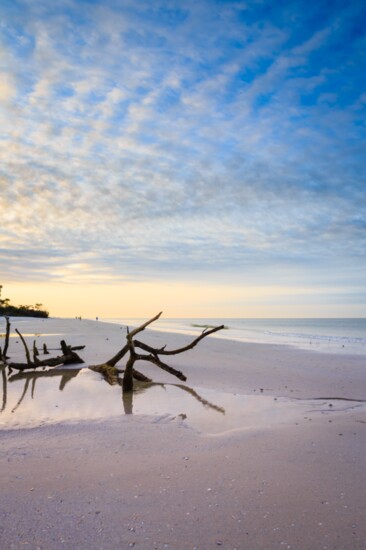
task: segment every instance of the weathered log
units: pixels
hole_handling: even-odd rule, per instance
[[[64,340],[60,341],[61,348],[64,353],[60,356],[48,358],[40,361],[37,356],[38,351],[35,345],[35,340],[33,346],[34,361],[31,361],[28,347],[21,333],[16,328],[15,330],[20,337],[25,349],[27,363],[9,363],[9,368],[11,369],[22,370],[39,368],[51,366],[54,367],[59,365],[76,364],[84,363],[84,360],[72,350],[71,346],[68,346]]]
[[[69,351],[69,353],[61,356],[50,358],[43,360],[37,360],[36,362],[22,363],[9,363],[9,368],[19,370],[33,369],[45,367],[55,367],[59,365],[75,364],[79,364],[84,363],[83,359],[73,351]]]
[[[121,370],[117,368],[106,363],[101,365],[91,366],[87,367],[92,371],[100,373],[102,375],[106,382],[112,385],[120,384],[121,380],[119,376],[124,373],[124,369]],[[148,383],[152,382],[152,380],[140,372],[133,368],[132,374],[134,379],[139,381]]]

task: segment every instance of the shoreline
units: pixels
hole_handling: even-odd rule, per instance
[[[247,343],[256,343],[280,345],[285,345],[299,349],[310,350],[326,353],[354,354],[366,356],[366,319],[362,318],[354,319],[247,319],[243,318],[203,319],[184,318],[180,319],[167,319],[163,318],[150,326],[151,330],[162,332],[170,332],[188,335],[198,335],[203,328],[224,324],[226,330],[215,333],[212,337]],[[124,324],[140,325],[144,319],[124,319]],[[121,323],[123,319],[113,318],[104,320],[113,324]],[[346,325],[351,321],[351,326]],[[356,321],[357,327],[353,326]]]
[[[309,343],[303,342],[299,343],[279,341],[266,341],[254,340],[249,338],[243,339],[228,334],[230,327],[225,326],[226,330],[220,331],[209,336],[209,340],[227,341],[233,344],[240,344],[248,346],[271,347],[283,349],[287,348],[293,350],[323,354],[328,355],[338,355],[342,357],[351,356],[366,357],[366,348],[362,347],[358,349],[351,346],[356,342],[350,341],[350,345],[346,346],[341,345],[340,340],[335,340],[338,343],[336,347],[318,347],[313,343],[309,341]],[[13,327],[17,320],[21,322],[26,323],[32,320],[43,323],[49,321],[53,323],[61,323],[65,327],[71,325],[77,329],[83,329],[83,325],[87,327],[93,326],[93,324],[107,326],[114,330],[112,327],[118,327],[124,331],[129,327],[129,329],[134,328],[139,325],[126,324],[119,322],[113,322],[110,320],[82,318],[69,318],[53,317],[45,318],[15,317],[10,319]],[[187,330],[183,331],[153,325],[144,330],[142,334],[159,334],[167,337],[166,341],[169,347],[170,339],[179,339],[186,342],[192,340],[201,334],[203,327],[195,326],[196,330],[191,332]],[[322,337],[321,342],[328,342],[327,337]],[[82,330],[74,330],[75,334],[85,332]],[[66,334],[72,334],[72,330],[67,329]],[[0,334],[4,332],[5,328],[5,322],[3,329],[0,329]],[[18,337],[12,329],[12,337]],[[36,325],[36,328],[43,327],[45,325]],[[145,320],[140,319],[141,323]],[[308,339],[311,340],[310,334]],[[37,334],[36,330],[33,334]]]
[[[320,397],[326,389],[330,396],[336,390],[345,392],[344,397],[362,399],[366,394],[366,368],[364,358],[358,354],[346,353],[324,353],[314,349],[306,350],[284,344],[245,342],[223,338],[215,338],[215,334],[201,341],[195,348],[179,355],[169,357],[169,364],[187,374],[187,384],[233,392],[251,393],[262,388],[271,395],[286,397],[298,396],[306,398]],[[50,349],[59,347],[60,339],[65,338],[68,345],[82,345],[87,342],[86,348],[80,353],[85,362],[81,367],[103,363],[124,346],[126,326],[102,321],[55,317],[46,319],[34,319],[28,333],[23,334],[30,348],[34,339],[39,347],[46,341]],[[153,346],[171,349],[185,345],[195,338],[191,335],[147,329],[141,333],[140,339]],[[140,363],[141,369],[155,381],[168,383],[177,382],[175,378],[148,363]],[[17,335],[13,334],[19,340],[16,348],[10,344],[9,351],[12,360],[24,360],[24,350]],[[29,324],[29,318],[23,318],[23,322]],[[124,364],[122,360],[117,366],[123,368]],[[12,321],[12,334],[16,327]],[[301,386],[295,383],[297,379],[301,381]]]
[[[1,429],[1,452],[2,490],[0,494],[0,544],[2,548],[83,549],[94,548],[112,550],[116,548],[204,550],[219,547],[227,549],[320,548],[340,548],[344,550],[366,547],[366,527],[362,517],[366,502],[363,483],[366,448],[366,412],[363,404],[310,401],[318,397],[342,397],[348,399],[366,399],[366,366],[361,356],[324,354],[280,346],[244,343],[208,337],[187,353],[169,358],[168,364],[184,372],[188,379],[185,384],[206,399],[214,395],[232,396],[235,409],[237,401],[250,408],[253,403],[268,403],[268,409],[259,423],[260,411],[253,409],[249,425],[217,435],[198,431],[178,415],[154,414],[124,414],[120,394],[118,398],[120,414],[114,417],[51,424],[34,428]],[[55,348],[63,336],[70,345],[87,344],[81,354],[87,365],[101,363],[115,354],[123,345],[125,334],[117,325],[100,321],[52,319],[36,320],[29,331],[28,342],[45,340]],[[146,330],[139,339],[156,346],[176,347],[191,340],[190,336]],[[157,407],[176,380],[156,367],[143,364],[137,368],[164,386],[158,388]],[[77,378],[67,383],[62,395],[70,395],[73,405],[82,394]],[[92,410],[97,408],[106,384],[93,379],[97,392],[91,403]],[[13,360],[24,356],[22,345],[11,342],[9,352]],[[45,392],[38,381],[33,398],[27,393],[28,407]],[[287,415],[286,403],[298,400],[300,408]],[[139,400],[149,401],[154,388],[136,396],[136,407]],[[204,409],[197,399],[187,394],[190,402]],[[283,409],[275,408],[275,399],[284,400]],[[305,413],[301,400],[309,400]]]

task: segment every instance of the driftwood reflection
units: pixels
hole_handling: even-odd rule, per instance
[[[4,366],[0,366],[2,375],[3,396],[2,399],[2,406],[0,412],[0,413],[4,411],[6,409],[7,401],[7,386],[6,369],[5,364]]]
[[[7,405],[8,388],[7,383],[18,382],[24,380],[24,385],[23,390],[15,406],[13,407],[12,412],[15,412],[20,406],[28,392],[31,385],[31,398],[34,399],[36,383],[39,378],[48,378],[61,377],[59,386],[59,390],[63,391],[66,385],[69,381],[77,376],[81,369],[52,369],[43,371],[21,372],[11,376],[7,380],[6,376],[5,367],[2,367],[2,379],[3,393],[2,406],[0,413],[6,409]]]
[[[205,407],[216,411],[222,414],[225,414],[225,409],[208,401],[198,394],[193,388],[180,384],[174,384],[156,383],[135,369],[133,369],[133,377],[136,381],[133,392],[122,392],[122,398],[125,414],[133,414],[133,394],[141,393],[154,386],[159,386],[163,388],[170,386],[176,387],[190,394]],[[118,370],[115,366],[110,366],[105,364],[88,368],[96,372],[98,372],[109,385],[117,385],[117,384],[123,388],[123,378],[124,370]]]
[[[125,415],[129,415],[133,414],[133,392],[123,392],[122,390],[122,399],[124,411]]]
[[[212,410],[221,414],[225,414],[225,409],[211,402],[204,398],[192,388],[182,384],[173,384],[157,383],[152,381],[144,375],[134,369],[133,374],[136,381],[133,392],[123,392],[123,370],[119,371],[114,367],[109,369],[91,368],[101,375],[104,380],[111,386],[117,385],[121,387],[121,394],[124,412],[127,415],[133,414],[133,398],[138,394],[144,393],[154,386],[158,386],[162,388],[175,387],[187,393],[200,403],[204,407]],[[2,366],[1,371],[3,392],[1,413],[6,409],[8,398],[8,383],[25,381],[22,392],[11,412],[13,413],[20,407],[26,396],[30,393],[32,399],[35,399],[35,389],[38,378],[60,378],[59,390],[63,391],[66,385],[80,373],[81,368],[55,368],[47,370],[27,372],[21,371],[6,378],[6,368]]]
[[[150,382],[139,383],[135,384],[135,388],[133,392],[122,392],[122,398],[124,409],[125,414],[133,414],[133,395],[144,392],[150,388],[153,387],[159,386],[165,389],[167,387],[175,387],[190,394],[194,398],[206,408],[210,409],[222,414],[225,414],[225,409],[205,399],[200,395],[192,388],[184,385],[178,384],[172,384],[158,383],[150,381]],[[117,382],[122,386],[122,380]]]
[[[192,388],[179,384],[170,384],[172,385],[179,388],[184,391],[188,392],[190,394],[205,407],[211,409],[212,409],[222,414],[225,414],[225,410],[224,408],[214,404],[203,398]]]
[[[62,392],[68,382],[77,376],[81,369],[82,368],[72,368],[64,369],[60,368],[56,369],[53,369],[43,371],[21,372],[16,374],[9,377],[8,381],[11,382],[30,379],[34,381],[34,383],[40,378],[46,378],[61,377],[59,388]]]

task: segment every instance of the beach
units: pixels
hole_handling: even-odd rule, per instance
[[[122,548],[153,549],[264,549],[287,548],[308,549],[366,549],[366,499],[364,467],[366,444],[366,363],[363,355],[309,351],[283,345],[245,343],[209,336],[184,354],[169,357],[168,364],[188,376],[184,383],[153,365],[140,362],[137,368],[158,384],[147,388],[137,386],[133,402],[125,403],[119,386],[109,386],[97,372],[56,368],[54,374],[26,378],[12,373],[3,384],[3,410],[0,416],[1,438],[0,548],[111,549]],[[106,362],[124,345],[126,330],[122,325],[80,319],[12,319],[12,330],[17,327],[31,346],[34,339],[40,349],[44,342],[50,349],[58,347],[62,337],[72,346],[86,345],[79,353],[87,366]],[[154,347],[178,348],[190,342],[193,336],[146,330],[138,338]],[[12,361],[24,361],[24,350],[16,334],[10,338],[9,354]]]

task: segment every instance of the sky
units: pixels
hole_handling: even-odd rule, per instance
[[[340,1],[184,0],[2,0],[0,7],[0,275],[4,295],[14,303],[43,303],[53,316],[148,317],[162,310],[167,317],[366,317],[366,142],[365,119],[366,95],[366,5],[364,0]]]

